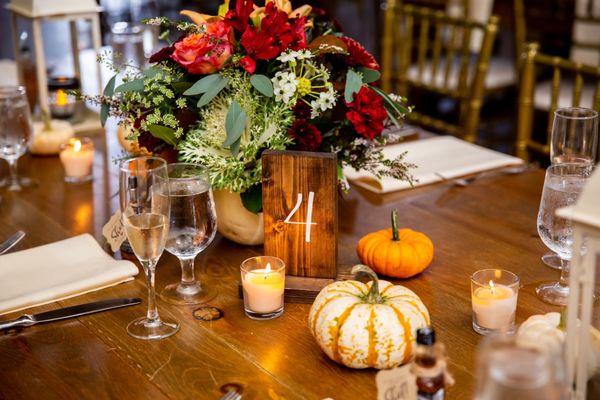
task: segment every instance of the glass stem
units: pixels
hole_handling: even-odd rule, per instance
[[[194,267],[194,263],[195,257],[190,258],[180,259],[182,274],[181,282],[182,286],[188,285],[195,282]]]
[[[159,316],[156,303],[155,288],[155,272],[156,262],[147,261],[142,263],[143,268],[146,275],[148,291],[148,303],[147,318],[149,323],[159,321]]]
[[[18,159],[8,159],[9,173],[9,186],[18,186],[19,184],[18,180],[17,167],[17,163]]]
[[[565,259],[561,259],[561,273],[559,281],[559,284],[563,289],[567,289],[569,285],[569,280],[571,261]]]

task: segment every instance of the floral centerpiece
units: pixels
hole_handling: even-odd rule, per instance
[[[252,214],[261,212],[261,153],[267,149],[282,150],[286,149],[337,153],[340,183],[347,186],[341,170],[346,166],[367,170],[379,177],[388,176],[410,181],[409,167],[401,156],[391,160],[384,157],[381,146],[387,141],[382,133],[388,124],[397,124],[408,110],[402,98],[382,92],[377,85],[380,67],[372,55],[356,41],[346,36],[337,22],[327,17],[323,11],[306,5],[293,9],[289,0],[267,0],[265,6],[259,7],[250,0],[239,0],[232,4],[228,0],[220,6],[218,15],[214,16],[188,11],[181,12],[192,22],[176,22],[160,17],[144,21],[161,29],[161,38],[170,44],[150,57],[150,67],[144,70],[119,71],[119,66],[113,65],[124,81],[115,87],[116,76],[109,81],[102,96],[96,99],[102,104],[101,115],[103,123],[109,115],[117,116],[125,130],[130,152],[157,154],[169,160],[199,163],[206,167],[216,196],[220,228],[227,219],[219,211],[220,191],[235,195]]]

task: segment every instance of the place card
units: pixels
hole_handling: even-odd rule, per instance
[[[118,210],[103,227],[102,233],[105,238],[110,246],[112,251],[115,252],[120,249],[121,244],[125,241],[126,237],[125,231],[122,223],[121,214],[120,210]]]
[[[411,370],[413,364],[409,363],[400,367],[387,370],[381,370],[376,374],[377,400],[417,400],[417,392],[416,379]]]

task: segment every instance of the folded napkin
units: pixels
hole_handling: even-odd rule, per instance
[[[131,280],[138,272],[137,266],[128,261],[117,261],[105,253],[93,237],[89,233],[65,240],[22,251],[0,256],[0,315],[76,296],[101,289]]]
[[[406,162],[414,163],[418,167],[411,172],[418,181],[413,186],[420,186],[458,177],[487,170],[524,163],[521,159],[479,146],[451,136],[436,136],[425,139],[388,146],[383,149],[386,158],[394,158],[404,152],[408,152],[405,158]],[[368,172],[362,171],[357,171],[352,168],[346,167],[344,171],[345,176],[355,184],[377,193],[384,193],[411,188],[410,183],[387,177],[379,179]]]

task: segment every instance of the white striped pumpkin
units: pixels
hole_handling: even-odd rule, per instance
[[[390,368],[407,362],[411,357],[417,329],[429,325],[430,320],[428,311],[418,296],[410,290],[383,280],[379,281],[376,274],[367,266],[357,265],[352,270],[352,274],[365,273],[372,279],[368,284],[352,280],[335,282],[322,289],[311,308],[309,316],[309,326],[313,335],[321,348],[332,360],[352,368],[366,368],[371,367],[379,369]]]

